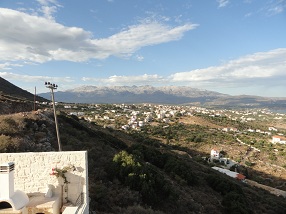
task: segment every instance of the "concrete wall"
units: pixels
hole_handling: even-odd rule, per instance
[[[73,165],[77,169],[74,171],[70,171],[65,174],[69,183],[64,188],[63,195],[74,204],[80,193],[84,193],[84,199],[88,207],[88,170],[87,151],[70,151],[68,152],[41,152],[19,153],[0,153],[0,164],[8,162],[15,162],[14,187],[15,191],[20,190],[30,195],[47,192],[47,185],[50,185],[54,195],[61,195],[63,180],[61,177],[57,178],[57,177],[49,174],[52,173],[52,168],[56,167],[61,169],[66,166]]]

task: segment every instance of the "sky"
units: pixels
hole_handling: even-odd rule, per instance
[[[32,93],[43,93],[48,91],[44,84],[45,80],[57,84],[59,92],[85,85],[104,86],[140,86],[144,85],[159,86],[186,86],[233,95],[255,95],[269,97],[286,97],[286,0],[80,0],[0,0],[0,76],[14,84]]]

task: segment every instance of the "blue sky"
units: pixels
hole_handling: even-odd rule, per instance
[[[38,92],[47,92],[43,82],[49,81],[59,85],[58,90],[63,91],[85,85],[105,86],[116,85],[138,86],[142,85],[163,86],[169,85],[188,86],[234,95],[242,94],[279,97],[286,97],[286,0],[129,0],[0,0],[0,76],[22,88],[33,93],[36,86]]]

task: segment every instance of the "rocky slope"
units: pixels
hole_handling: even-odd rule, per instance
[[[34,99],[35,99],[34,95],[16,86],[4,79],[0,77],[0,114],[6,114],[19,112],[26,111],[30,111],[34,109]],[[48,101],[42,97],[36,96],[36,101],[41,101],[39,102]]]

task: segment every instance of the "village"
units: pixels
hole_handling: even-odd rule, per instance
[[[70,115],[74,115],[87,121],[96,123],[103,124],[108,128],[121,129],[126,131],[131,130],[135,130],[140,131],[144,125],[156,125],[163,122],[166,126],[176,122],[179,117],[187,117],[191,120],[193,115],[201,115],[218,119],[223,118],[245,124],[248,128],[241,130],[233,126],[221,127],[220,130],[224,132],[243,133],[251,133],[262,134],[269,137],[269,142],[282,144],[286,144],[286,127],[283,127],[280,131],[276,126],[260,127],[255,127],[253,123],[266,123],[271,121],[278,124],[286,120],[286,114],[278,113],[274,113],[267,109],[227,110],[225,109],[221,110],[209,109],[201,107],[191,106],[177,106],[144,104],[140,105],[117,104],[109,105],[65,105],[60,107]]]
[[[211,163],[216,163],[212,168],[233,178],[252,185],[269,190],[273,194],[286,196],[285,192],[268,186],[264,186],[254,181],[247,179],[245,175],[236,170],[243,160],[246,167],[254,166],[256,161],[263,161],[251,156],[250,154],[258,154],[263,150],[270,149],[270,153],[274,155],[272,165],[278,164],[275,160],[280,155],[285,155],[286,133],[286,127],[280,126],[286,121],[286,115],[281,113],[274,113],[267,109],[254,109],[232,110],[222,109],[222,110],[191,106],[176,106],[144,104],[140,105],[115,104],[111,105],[102,105],[72,106],[66,105],[62,107],[70,114],[81,118],[91,123],[99,124],[108,129],[116,129],[128,132],[145,132],[149,126],[149,131],[153,127],[160,127],[163,129],[172,129],[174,124],[189,125],[198,117],[213,121],[218,121],[220,125],[215,128],[216,132],[224,133],[234,137],[236,143],[246,147],[247,151],[238,158],[232,157],[229,155],[224,156],[224,153],[230,153],[230,151],[221,151],[217,145],[206,147],[211,149],[204,151],[210,155],[205,158]],[[279,167],[285,170],[286,164],[285,159]],[[214,133],[214,127],[208,128]],[[174,140],[173,144],[178,144]],[[76,109],[80,111],[73,111]]]

